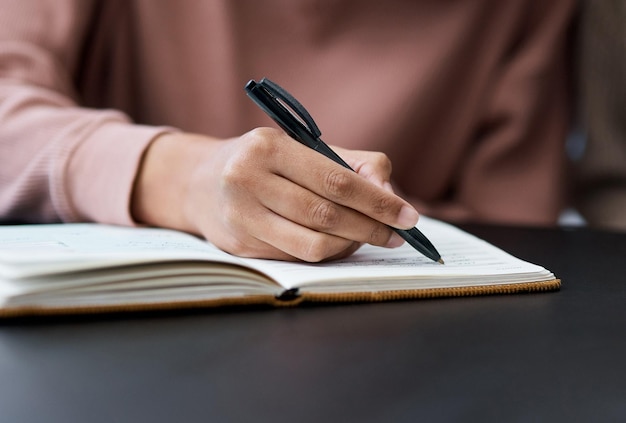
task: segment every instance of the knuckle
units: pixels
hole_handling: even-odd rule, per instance
[[[221,179],[220,183],[222,187],[226,186],[227,187],[240,186],[245,184],[247,178],[249,166],[248,165],[249,156],[244,153],[242,154],[234,154],[225,162],[222,168],[220,177]]]
[[[328,229],[336,227],[339,222],[340,218],[338,207],[333,203],[326,200],[321,200],[308,209],[310,214],[309,219],[311,224],[317,228],[322,229]]]
[[[221,180],[220,186],[225,187],[240,186],[245,184],[246,173],[241,171],[245,168],[245,163],[239,158],[233,158],[225,163],[221,174]]]
[[[359,243],[348,240],[343,240],[336,238],[329,238],[321,233],[310,238],[302,244],[298,258],[307,262],[316,263],[331,259],[332,258],[344,257],[352,253],[359,247]]]
[[[328,173],[326,177],[326,187],[329,194],[334,198],[348,198],[352,195],[354,188],[349,173],[344,169],[340,169],[336,170],[333,170]]]
[[[272,155],[279,149],[278,137],[275,130],[271,128],[255,128],[242,136],[242,145],[240,155],[251,161],[260,160],[258,159]]]
[[[251,143],[260,142],[264,143],[273,139],[276,139],[280,132],[276,128],[262,127],[256,127],[243,135],[242,137],[247,143]]]
[[[270,128],[256,128],[241,136],[234,153],[229,155],[222,168],[221,179],[223,186],[238,187],[254,183],[256,179],[254,169],[257,169],[277,154],[280,147],[274,129]]]
[[[392,163],[388,156],[384,153],[380,152],[375,152],[374,155],[373,161],[378,168],[387,173],[390,174],[392,170]]]
[[[389,230],[384,226],[379,224],[375,224],[369,234],[369,238],[366,242],[373,245],[385,245],[389,239],[390,235]]]
[[[392,197],[388,195],[382,195],[371,203],[373,208],[374,212],[377,216],[387,214],[391,211],[399,210],[398,206]]]

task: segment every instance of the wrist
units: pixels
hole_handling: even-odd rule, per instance
[[[185,210],[185,204],[189,195],[188,191],[192,185],[191,182],[195,169],[205,163],[217,141],[205,136],[180,133],[166,133],[155,138],[145,152],[136,176],[131,202],[131,213],[136,222],[152,226],[165,227],[193,233],[198,232],[193,222],[188,219]]]

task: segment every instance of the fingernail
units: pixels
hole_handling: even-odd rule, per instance
[[[404,243],[404,239],[396,233],[394,232],[390,238],[389,239],[386,245],[387,248],[396,248],[400,246]]]
[[[409,206],[403,206],[398,217],[398,224],[400,228],[404,229],[413,227],[417,222],[419,218],[418,212],[413,208]]]

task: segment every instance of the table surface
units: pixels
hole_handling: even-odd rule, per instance
[[[626,235],[578,228],[556,229],[467,225],[468,230],[522,258],[545,266],[563,280],[562,291],[551,293],[427,300],[372,304],[313,306],[285,309],[239,309],[44,319],[26,319],[0,322],[0,422],[213,422],[266,421],[329,422],[548,421],[626,421],[626,243]]]

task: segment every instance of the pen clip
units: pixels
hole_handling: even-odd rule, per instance
[[[306,109],[292,95],[279,85],[266,78],[262,78],[256,85],[262,88],[272,97],[277,101],[282,104],[285,109],[302,123],[310,132],[313,137],[317,138],[321,136],[321,132],[313,119]]]

